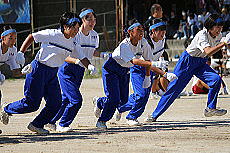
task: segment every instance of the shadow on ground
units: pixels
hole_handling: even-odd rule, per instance
[[[226,126],[230,127],[230,119],[225,119],[227,120],[200,120],[178,121],[162,121],[154,122],[150,124],[143,124],[143,126],[135,127],[129,127],[128,128],[126,124],[121,125],[121,124],[118,125],[114,123],[111,124],[112,128],[107,129],[109,130],[100,131],[94,128],[74,129],[74,132],[68,133],[51,133],[48,135],[39,135],[28,133],[20,133],[17,135],[1,135],[0,140],[0,147],[3,147],[4,144],[8,144],[29,143],[43,142],[48,141],[48,142],[57,141],[61,141],[74,139],[78,140],[83,139],[98,139],[99,134],[100,135],[108,135],[121,133],[128,132],[152,132],[164,130],[168,130],[173,132],[175,130],[187,130],[191,128],[198,128],[215,127],[219,127]]]

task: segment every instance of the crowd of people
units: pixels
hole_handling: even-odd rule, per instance
[[[178,24],[172,25],[173,27],[173,29],[177,29],[175,33],[175,31],[171,32],[173,33],[173,38],[178,39],[193,39],[197,32],[203,29],[205,20],[207,19],[209,15],[214,13],[215,12],[214,10],[209,12],[205,9],[201,9],[203,10],[199,12],[187,11],[182,11],[181,14],[181,18],[179,21],[179,26]],[[222,32],[225,32],[230,31],[230,15],[227,7],[225,7],[221,9],[221,17],[222,17],[225,24]],[[172,18],[171,20],[173,20]],[[170,20],[169,21],[170,23]]]
[[[175,68],[173,73],[167,71],[168,62],[165,60],[164,55],[165,38],[167,23],[161,19],[163,11],[159,4],[154,4],[151,9],[153,15],[143,25],[134,19],[130,20],[126,28],[127,36],[109,56],[102,67],[102,77],[105,97],[94,97],[93,102],[95,106],[94,113],[98,119],[96,125],[97,129],[108,129],[106,123],[115,115],[118,122],[123,112],[130,111],[126,117],[128,125],[133,126],[141,125],[138,119],[144,111],[150,95],[151,91],[157,91],[161,90],[163,94],[154,112],[146,118],[145,122],[155,122],[161,114],[163,114],[179,95],[194,75],[204,82],[208,87],[208,97],[207,106],[204,111],[205,117],[217,116],[221,116],[227,113],[227,110],[216,107],[218,94],[220,89],[222,80],[220,76],[206,63],[208,58],[224,47],[229,48],[230,34],[222,39],[221,33],[224,23],[223,18],[217,14],[210,14],[204,22],[204,28],[196,34],[190,44],[182,54]],[[96,14],[92,8],[83,8],[79,15],[69,12],[64,13],[60,18],[60,28],[42,30],[28,35],[18,52],[14,45],[16,41],[17,34],[16,30],[9,27],[1,34],[1,50],[0,57],[1,63],[5,63],[9,64],[12,70],[16,70],[19,75],[26,74],[24,89],[24,98],[1,107],[0,121],[7,126],[10,118],[17,114],[23,114],[33,112],[38,110],[43,97],[46,104],[39,114],[35,118],[27,127],[31,131],[40,134],[48,134],[51,129],[60,132],[69,132],[74,130],[70,127],[82,105],[83,98],[79,89],[81,85],[85,69],[91,70],[91,74],[96,74],[97,70],[91,62],[93,56],[99,57],[103,57],[102,53],[96,50],[99,45],[99,38],[97,33],[94,29],[96,22]],[[41,43],[40,49],[32,62],[24,67],[25,61],[24,54],[33,41]],[[129,96],[129,84],[131,81],[134,92]],[[3,74],[0,74],[0,84],[4,82],[5,78]],[[17,70],[23,67],[22,72]]]

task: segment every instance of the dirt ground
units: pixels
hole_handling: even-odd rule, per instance
[[[81,89],[84,99],[82,108],[71,126],[75,131],[71,133],[62,133],[52,132],[48,135],[38,135],[34,134],[27,129],[28,123],[37,115],[39,111],[32,113],[12,116],[8,125],[0,124],[0,128],[3,132],[0,136],[0,152],[13,153],[65,153],[69,152],[76,153],[127,153],[151,153],[155,152],[159,153],[170,152],[201,152],[214,153],[218,152],[225,153],[230,152],[230,116],[229,111],[225,116],[205,118],[202,112],[206,106],[207,95],[184,96],[176,100],[166,113],[159,117],[158,121],[152,124],[145,124],[140,127],[130,127],[126,124],[125,113],[123,115],[121,121],[117,122],[113,119],[107,123],[109,129],[106,131],[97,131],[95,128],[96,118],[94,117],[92,99],[95,96],[104,96],[101,79],[87,79],[83,81]],[[1,87],[3,95],[2,101],[8,103],[23,97],[23,88],[24,80],[7,80]],[[157,104],[158,100],[150,98],[145,111],[139,119],[140,122],[143,122],[147,115],[153,111]],[[230,95],[221,95],[217,106],[230,110]],[[230,88],[230,78],[224,78],[224,79]],[[45,105],[43,100],[41,107]],[[191,83],[187,88],[190,89]]]

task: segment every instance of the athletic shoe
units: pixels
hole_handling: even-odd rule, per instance
[[[130,126],[141,126],[143,124],[139,123],[140,122],[136,119],[132,120],[128,119],[126,123]]]
[[[123,113],[119,113],[118,109],[115,114],[115,117],[116,121],[120,121],[122,114]]]
[[[29,125],[27,127],[30,131],[35,132],[38,134],[49,134],[49,131],[43,128],[40,128],[36,127],[31,123],[29,123]]]
[[[58,125],[56,129],[57,132],[65,133],[66,132],[73,132],[73,129],[69,127],[63,127],[59,125]]]
[[[97,106],[97,102],[99,98],[100,97],[95,96],[93,99],[94,109],[94,115],[97,117],[95,118],[99,118],[101,115],[101,108],[100,110]]]
[[[162,97],[157,93],[159,92],[152,92],[151,95],[152,99],[160,99]]]
[[[148,115],[148,116],[144,121],[144,122],[149,123],[156,122],[156,119],[154,118],[150,115]]]
[[[96,126],[97,128],[103,130],[107,129],[106,122],[104,121],[97,121]]]
[[[9,117],[10,115],[3,110],[2,109],[0,116],[0,120],[3,124],[7,125],[9,122]]]
[[[226,114],[227,112],[227,110],[223,109],[211,109],[207,107],[204,111],[204,116],[206,117],[217,116],[221,116]]]
[[[56,124],[49,124],[51,123],[47,124],[46,123],[45,127],[48,128],[49,131],[56,131]]]

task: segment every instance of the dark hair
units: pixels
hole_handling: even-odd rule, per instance
[[[204,27],[208,30],[212,29],[214,25],[215,26],[223,26],[224,24],[224,22],[217,22],[215,21],[219,18],[221,18],[221,16],[217,14],[212,14],[205,20],[204,25]]]
[[[88,9],[90,9],[92,8],[83,8],[80,13]],[[84,17],[86,20],[89,16],[90,15],[85,15]],[[95,12],[92,12],[92,13],[96,19],[96,15]],[[94,9],[92,9],[92,10],[93,10]]]
[[[161,8],[162,8],[160,4],[153,4],[151,7],[150,12],[151,10],[151,15],[154,14],[155,11],[160,9]]]
[[[5,25],[3,28],[3,32],[7,30],[8,30],[13,28],[9,25]]]
[[[4,25],[2,28],[1,33],[2,33],[7,30],[12,29],[14,29],[9,25]]]
[[[72,27],[76,25],[78,23],[80,27],[81,23],[81,22],[80,23],[76,22],[70,23],[72,24],[68,24],[66,23],[70,20],[68,19],[74,18],[78,18],[79,20],[80,22],[81,21],[78,16],[76,16],[78,15],[72,12],[66,12],[60,17],[59,24],[60,22],[61,31],[64,32],[64,25],[67,25],[68,27]]]

